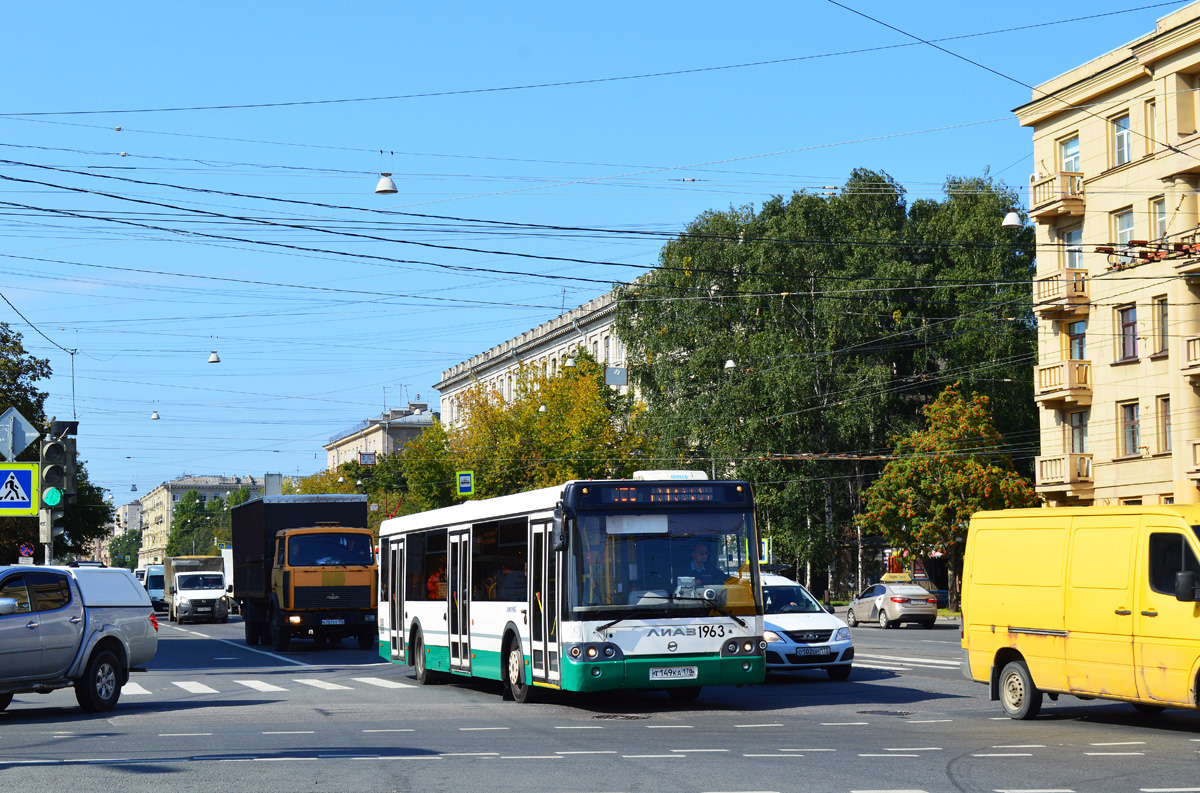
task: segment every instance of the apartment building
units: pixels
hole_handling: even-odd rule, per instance
[[[1034,172],[1030,178],[1029,211],[1037,229],[1038,255],[1033,294],[1038,323],[1038,362],[1034,374],[1035,398],[1040,407],[1040,455],[1036,462],[1036,486],[1051,506],[1200,502],[1200,305],[1200,246],[1196,247],[1197,191],[1200,179],[1200,6],[1197,2],[1160,19],[1153,32],[1034,88],[1032,101],[1014,110],[1022,124],[1034,130]]]
[[[198,492],[202,502],[215,497],[226,500],[232,492],[244,487],[249,491],[251,498],[262,496],[264,492],[264,478],[251,476],[206,476],[184,475],[179,478],[163,482],[140,499],[141,509],[141,523],[143,531],[141,550],[139,554],[139,566],[162,563],[166,556],[166,547],[171,531],[174,506],[187,492],[194,490]]]
[[[430,412],[427,403],[420,401],[409,402],[407,409],[390,409],[378,417],[367,419],[330,437],[329,441],[323,447],[327,453],[327,470],[333,470],[346,461],[360,461],[372,455],[391,455],[431,426],[439,417],[436,412]]]
[[[508,400],[514,399],[521,366],[531,366],[544,375],[554,376],[565,366],[573,365],[572,357],[579,348],[585,349],[601,364],[610,367],[624,367],[624,350],[614,331],[616,301],[611,291],[443,372],[442,378],[434,387],[441,395],[442,419],[451,426],[463,419],[459,407],[461,397],[465,391],[479,384],[495,391]],[[618,385],[621,393],[627,393],[628,385]]]

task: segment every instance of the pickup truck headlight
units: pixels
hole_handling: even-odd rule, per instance
[[[843,627],[838,629],[834,638],[835,641],[847,641],[851,639],[850,630],[848,627]]]
[[[766,642],[771,643],[779,643],[784,641],[777,633],[773,631],[768,630],[764,632],[763,636]]]

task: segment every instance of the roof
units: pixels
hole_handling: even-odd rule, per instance
[[[786,577],[774,574],[761,574],[760,578],[763,586],[804,586]]]

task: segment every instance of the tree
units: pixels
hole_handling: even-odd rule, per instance
[[[987,177],[946,180],[944,199],[907,202],[904,189],[885,173],[858,169],[836,196],[797,193],[768,200],[757,212],[751,207],[704,213],[660,252],[660,268],[620,290],[616,328],[628,351],[629,371],[647,405],[647,433],[659,439],[654,453],[661,464],[703,468],[715,476],[748,478],[755,486],[763,527],[796,561],[824,569],[832,588],[849,588],[836,569],[840,550],[856,544],[854,516],[862,509],[862,491],[881,470],[880,454],[894,434],[905,434],[920,425],[921,411],[947,383],[957,382],[995,396],[1005,432],[1037,434],[1030,373],[1036,345],[1030,298],[1033,231],[1010,232],[999,227],[1006,210],[1020,204],[1015,192]]]
[[[215,516],[201,500],[199,492],[194,490],[188,490],[173,507],[171,530],[166,547],[166,556],[201,555],[215,555],[217,551],[214,540]]]
[[[450,429],[439,424],[405,447],[402,460],[411,495],[424,509],[446,506],[462,499],[456,494],[454,474],[459,470],[474,471],[475,498],[486,498],[555,485],[571,479],[626,478],[647,459],[650,444],[643,425],[644,409],[629,395],[622,395],[604,383],[604,368],[581,348],[573,354],[577,366],[550,377],[525,366],[519,370],[511,402],[494,390],[479,385],[464,393],[461,404],[463,424]]]
[[[108,544],[109,555],[114,563],[132,570],[136,568],[142,540],[142,529],[132,529],[119,536],[112,538]]]
[[[944,554],[950,576],[951,609],[957,608],[962,555],[969,519],[976,511],[1038,506],[1041,500],[1030,481],[1016,471],[1009,456],[1003,453],[1004,439],[992,423],[989,398],[975,393],[969,401],[961,396],[958,384],[944,389],[935,402],[924,409],[927,426],[897,440],[893,459],[887,463],[881,476],[866,490],[866,509],[858,518],[865,530],[879,532],[893,548],[919,555]]]

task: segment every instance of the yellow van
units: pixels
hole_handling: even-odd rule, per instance
[[[1045,692],[1054,701],[1061,694],[1126,701],[1144,713],[1156,713],[1168,707],[1197,709],[1200,668],[1200,610],[1196,582],[1200,567],[1200,505],[1012,509],[977,513],[971,520],[967,539],[962,588],[963,627],[962,632],[963,674],[969,679],[989,684],[991,700],[999,700],[1005,713],[1013,719],[1031,719],[1039,713]]]

